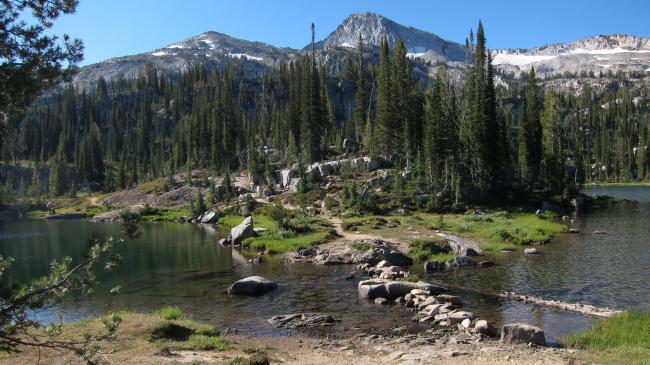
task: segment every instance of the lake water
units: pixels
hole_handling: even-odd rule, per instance
[[[355,327],[378,330],[412,324],[409,319],[412,314],[400,306],[378,306],[358,298],[356,288],[359,279],[345,281],[351,266],[326,267],[307,264],[289,264],[274,256],[261,265],[251,265],[247,260],[254,255],[219,246],[216,242],[224,234],[213,227],[170,223],[141,224],[142,237],[127,243],[120,249],[123,259],[113,273],[99,275],[101,283],[94,294],[67,298],[56,306],[38,311],[34,315],[44,320],[53,320],[60,316],[69,321],[120,309],[150,312],[167,305],[177,305],[192,318],[209,322],[221,327],[237,328],[245,333],[280,334],[285,332],[271,328],[265,320],[273,315],[309,311],[328,313],[341,321],[341,331]],[[613,187],[589,191],[638,201],[617,203],[606,209],[576,214],[572,226],[580,230],[580,234],[563,234],[547,245],[539,247],[545,255],[502,254],[490,258],[498,264],[492,268],[460,270],[424,276],[418,266],[412,269],[431,281],[486,292],[513,291],[517,293],[616,308],[642,310],[650,303],[650,276],[646,265],[650,260],[650,187]],[[29,280],[46,273],[51,260],[69,255],[76,261],[81,259],[93,237],[119,236],[120,224],[97,224],[75,220],[71,221],[25,221],[0,223],[0,254],[17,259],[6,281],[17,282]],[[544,328],[550,341],[594,323],[595,318],[527,305],[482,294],[462,291],[461,295],[468,309],[497,323],[525,322]],[[256,274],[279,281],[279,289],[261,297],[231,297],[224,292],[233,281]],[[118,284],[123,287],[120,295],[109,295],[110,289]],[[594,230],[607,230],[607,235],[594,235]]]

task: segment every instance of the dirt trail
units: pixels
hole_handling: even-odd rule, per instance
[[[391,243],[404,252],[408,252],[408,245],[386,237],[364,233],[351,232],[343,230],[343,221],[338,217],[329,213],[324,204],[324,200],[321,201],[321,211],[320,218],[330,223],[335,230],[336,234],[341,238],[337,240],[321,246],[333,246],[348,245],[355,241],[364,240],[380,240]]]

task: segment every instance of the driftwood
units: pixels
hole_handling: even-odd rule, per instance
[[[546,300],[542,298],[531,296],[521,295],[511,292],[505,292],[498,295],[501,297],[513,300],[521,301],[525,303],[533,304],[552,308],[600,317],[610,317],[610,316],[622,313],[622,311],[608,308],[599,308],[595,306],[578,303],[570,303],[554,300]]]

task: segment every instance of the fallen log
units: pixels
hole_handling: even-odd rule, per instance
[[[568,303],[563,301],[551,300],[546,300],[542,298],[531,296],[521,295],[511,292],[504,292],[499,294],[499,296],[507,299],[521,301],[528,304],[532,304],[562,310],[600,317],[610,317],[610,316],[622,313],[624,311],[607,308],[601,308],[591,305],[576,303]]]

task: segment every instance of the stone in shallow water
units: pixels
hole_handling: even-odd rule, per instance
[[[445,266],[449,268],[464,267],[471,267],[476,266],[476,263],[470,259],[466,256],[459,256],[448,260],[445,262]]]
[[[277,283],[266,278],[259,276],[252,276],[240,280],[231,285],[228,289],[228,294],[243,295],[258,296],[277,288]]]
[[[501,342],[506,343],[530,343],[542,346],[546,346],[544,331],[540,328],[521,323],[517,323],[513,324],[508,324],[503,326],[501,334]]]
[[[329,326],[337,322],[335,319],[330,316],[317,313],[299,313],[297,314],[278,315],[268,319],[268,322],[274,326],[280,328],[290,328],[313,327]]]
[[[424,271],[426,272],[441,271],[443,270],[445,266],[443,262],[437,261],[429,261],[424,264]]]

